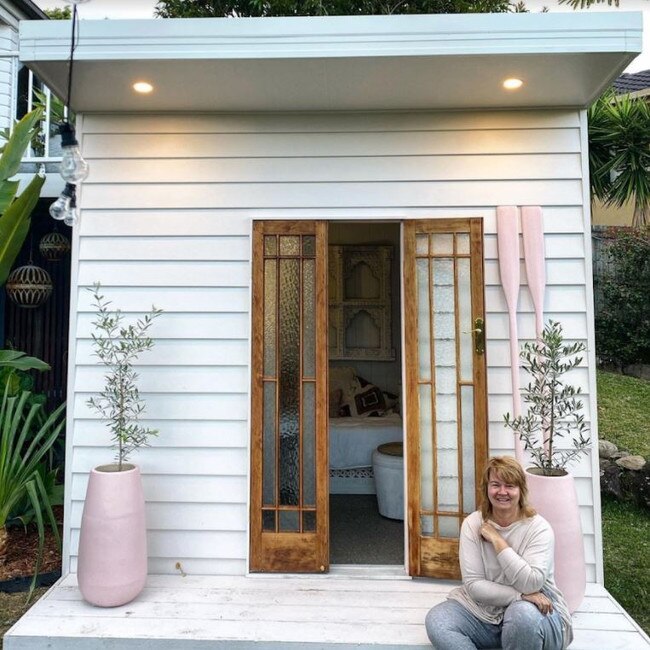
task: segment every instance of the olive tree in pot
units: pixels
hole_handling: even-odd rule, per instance
[[[526,414],[513,418],[508,413],[504,416],[505,424],[519,436],[532,460],[532,466],[525,469],[531,502],[539,514],[549,521],[555,533],[555,580],[565,597],[571,612],[575,611],[583,599],[586,585],[586,574],[580,516],[573,476],[567,470],[567,466],[588,450],[590,443],[587,426],[582,413],[583,405],[580,399],[581,388],[563,383],[563,376],[581,363],[583,357],[577,356],[586,349],[582,342],[565,343],[560,323],[549,321],[536,343],[525,343],[520,354],[523,369],[531,376],[531,381],[522,391],[523,402],[528,406]]]
[[[78,582],[83,596],[91,604],[108,607],[125,604],[137,596],[145,585],[147,570],[147,550],[143,492],[139,468],[128,461],[130,453],[148,444],[148,439],[159,432],[142,426],[138,421],[146,408],[137,386],[138,377],[133,366],[141,353],[153,349],[153,340],[149,335],[150,326],[162,311],[153,307],[150,312],[133,324],[123,326],[123,316],[119,310],[109,310],[110,303],[100,293],[100,284],[95,284],[92,290],[96,310],[95,331],[92,335],[94,352],[106,369],[104,389],[99,395],[88,400],[87,405],[99,414],[109,428],[116,453],[115,462],[94,468],[90,473],[81,526],[78,561]]]

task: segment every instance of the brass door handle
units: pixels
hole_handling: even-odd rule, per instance
[[[483,318],[477,317],[474,322],[474,329],[471,331],[473,332],[474,344],[475,353],[480,355],[485,353],[485,326]]]

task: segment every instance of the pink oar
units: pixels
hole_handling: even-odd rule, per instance
[[[536,337],[540,337],[544,327],[544,300],[546,284],[544,236],[543,219],[541,207],[537,206],[522,206],[521,211],[521,220],[527,280],[535,311]],[[548,453],[548,443],[544,441],[544,447]]]
[[[544,235],[542,211],[539,206],[522,206],[521,211],[521,223],[525,256],[525,265],[529,289],[531,294],[535,312],[536,336],[540,336],[544,326],[544,300],[546,284],[545,263]]]
[[[517,307],[520,279],[519,243],[518,226],[518,212],[516,206],[499,206],[496,211],[497,223],[497,238],[500,275],[509,317],[512,392],[514,417],[521,415],[521,406],[519,388],[519,358],[517,320]],[[515,457],[523,465],[525,460],[522,443],[518,436],[515,436]]]

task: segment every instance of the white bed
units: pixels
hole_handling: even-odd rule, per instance
[[[383,417],[355,417],[331,418],[329,422],[329,433],[330,493],[336,494],[345,493],[371,494],[375,493],[375,489],[372,470],[372,453],[380,444],[403,440],[402,418],[398,415],[393,414]]]

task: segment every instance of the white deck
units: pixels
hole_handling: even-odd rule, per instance
[[[82,601],[74,574],[63,578],[6,634],[4,641],[6,650],[29,650],[46,647],[51,650],[75,650],[79,648],[124,649],[147,648],[184,650],[197,647],[277,650],[286,647],[317,649],[354,647],[358,650],[430,649],[423,623],[427,610],[443,599],[454,583],[429,580],[413,580],[388,573],[381,579],[358,578],[353,571],[339,576],[282,577],[150,576],[146,588],[136,600],[126,606],[108,609],[95,608]],[[650,640],[601,585],[589,584],[584,602],[574,617],[575,640],[570,650],[650,650]]]

